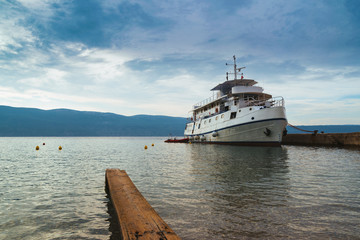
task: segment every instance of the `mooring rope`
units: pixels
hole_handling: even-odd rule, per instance
[[[316,134],[318,131],[319,130],[314,130],[312,131],[299,128],[289,123],[288,124],[289,126],[301,131],[308,132]]]

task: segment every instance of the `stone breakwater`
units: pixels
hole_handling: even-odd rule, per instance
[[[294,145],[317,146],[341,146],[360,147],[360,132],[356,132],[352,133],[329,133],[307,134],[289,134],[283,137],[282,144],[285,145]]]

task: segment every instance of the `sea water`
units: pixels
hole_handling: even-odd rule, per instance
[[[262,147],[246,147],[194,144],[164,143],[165,138],[38,138],[0,138],[0,239],[118,239],[118,230],[110,214],[111,208],[104,189],[106,168],[118,168],[126,171],[139,190],[160,215],[182,239],[241,239],[245,238],[276,239],[360,239],[360,151],[355,149],[288,146],[274,148]],[[37,144],[41,149],[35,151]]]

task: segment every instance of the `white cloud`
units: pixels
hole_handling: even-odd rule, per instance
[[[44,88],[51,89],[55,89],[59,87],[64,87],[64,85],[66,85],[65,87],[69,86],[69,85],[65,79],[67,72],[56,69],[50,68],[46,69],[43,69],[43,73],[41,74],[37,77],[26,78],[18,80],[18,84],[25,85],[26,85],[32,88],[36,87],[41,89]]]
[[[120,107],[124,105],[125,101],[120,98],[117,99],[101,97],[93,96],[81,96],[71,95],[64,93],[59,93],[41,90],[34,88],[30,88],[23,92],[12,88],[0,87],[0,105],[9,105],[9,102],[11,102],[11,106],[24,107],[34,107],[44,109],[50,109],[67,107],[68,108],[73,108],[69,106],[78,106],[74,109],[81,110],[92,110],[103,111],[102,104],[105,104],[112,107]]]
[[[18,49],[24,47],[28,44],[34,42],[36,38],[32,35],[31,31],[30,31],[24,27],[17,24],[17,23],[20,19],[16,18],[14,19],[3,19],[0,23],[0,57],[2,53],[3,54],[18,54]]]
[[[52,9],[52,4],[56,3],[59,5],[64,2],[60,0],[17,0],[17,2],[22,3],[20,4],[32,13],[32,14],[36,14],[39,17],[44,18],[48,18],[52,16],[54,11],[53,7]]]

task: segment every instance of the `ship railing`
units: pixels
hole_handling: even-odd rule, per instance
[[[213,102],[221,98],[224,98],[225,96],[220,97],[216,95],[215,95],[213,96],[212,96],[194,105],[193,104],[193,108],[194,110],[201,107]]]
[[[283,98],[283,97],[278,96],[280,97],[275,97],[265,100],[256,100],[252,98],[249,98],[243,99],[246,106],[257,106],[274,107],[283,107],[285,106],[285,102]]]

